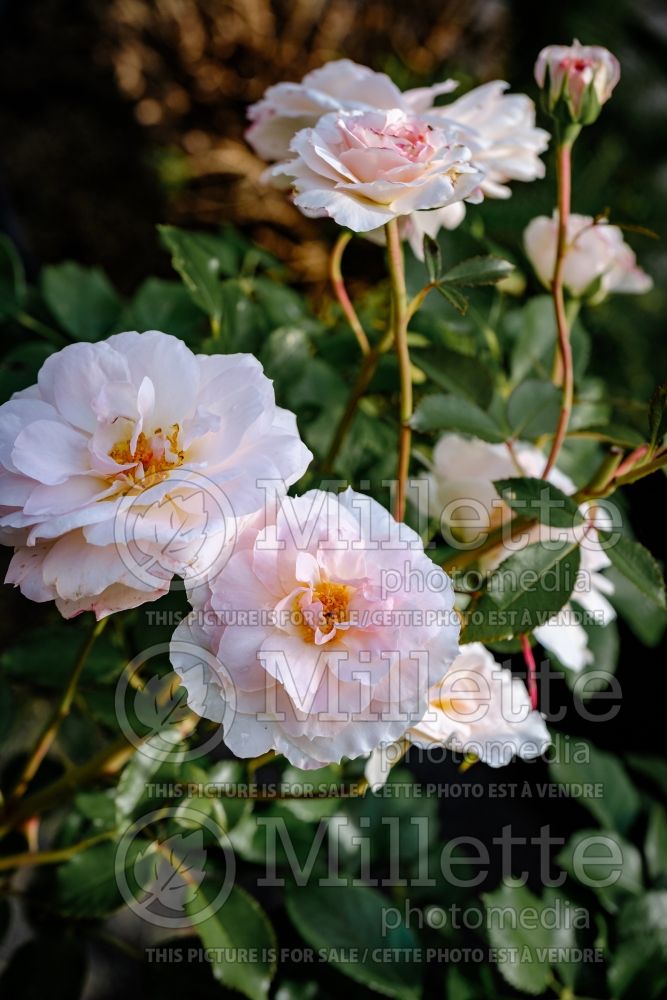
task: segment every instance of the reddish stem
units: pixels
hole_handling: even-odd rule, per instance
[[[527,685],[532,709],[537,709],[538,703],[538,694],[536,676],[536,665],[530,641],[527,635],[521,634],[520,639],[523,654],[527,669]]]
[[[352,236],[350,232],[343,232],[339,237],[331,253],[329,270],[332,287],[345,316],[358,341],[362,354],[368,355],[371,350],[369,341],[347,292],[342,275],[342,259],[344,251]]]

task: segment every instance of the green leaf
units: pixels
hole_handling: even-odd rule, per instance
[[[595,893],[606,910],[614,914],[627,899],[642,892],[642,857],[635,846],[622,838],[616,831],[583,829],[576,832],[557,856],[558,863],[573,879]]]
[[[194,303],[190,294],[181,282],[150,278],[141,285],[124,314],[122,321],[123,329],[131,329],[141,331],[156,329],[176,336],[194,346],[201,339],[203,320],[201,312]]]
[[[661,757],[648,755],[632,754],[628,754],[626,759],[630,767],[645,778],[666,797],[667,797],[667,762]]]
[[[344,804],[344,811],[350,822],[350,829],[345,831],[345,846],[351,859],[359,857],[359,849],[354,843],[355,837],[360,844],[365,838],[370,845],[370,856],[373,861],[400,864],[401,871],[405,871],[409,865],[418,864],[428,844],[438,844],[437,802],[435,798],[427,796],[416,800],[411,793],[413,786],[413,777],[405,767],[393,767],[384,788],[377,793],[369,792],[363,796],[346,800]],[[421,830],[418,825],[417,817],[421,818]]]
[[[555,486],[541,479],[526,477],[517,477],[494,481],[494,485],[500,497],[519,515],[533,519],[538,519],[541,523],[557,528],[570,529],[584,522],[575,502]]]
[[[485,255],[470,258],[456,265],[446,272],[439,280],[439,285],[467,286],[471,287],[494,284],[509,276],[516,268],[508,261],[492,255]]]
[[[610,601],[629,626],[638,639],[645,645],[652,648],[659,644],[667,627],[667,612],[651,602],[647,602],[644,594],[621,573],[612,566],[605,574],[613,585],[614,589],[610,596]]]
[[[439,284],[434,287],[461,315],[465,315],[469,305],[469,299],[455,288],[446,286]]]
[[[214,957],[211,966],[214,977],[224,986],[238,991],[251,1000],[264,1000],[268,995],[271,983],[276,971],[275,961],[269,957],[276,950],[277,942],[270,921],[257,901],[247,891],[235,885],[222,906],[208,918],[196,923],[195,928],[205,948],[211,949]],[[194,915],[201,910],[200,895],[211,905],[219,893],[220,885],[207,874],[195,898],[186,903],[186,910]],[[235,953],[257,951],[256,960],[250,961],[235,958]]]
[[[598,424],[577,427],[577,433],[569,436],[577,438],[587,438],[620,445],[631,448],[635,448],[643,443],[645,437],[633,428],[604,421],[603,427]]]
[[[116,845],[110,842],[98,844],[76,855],[58,867],[56,875],[57,886],[56,891],[58,909],[65,915],[78,918],[103,917],[119,908],[123,901],[118,885],[116,861]],[[125,863],[127,868],[133,865],[142,849],[151,847],[148,841],[135,840],[130,846]]]
[[[210,318],[219,328],[222,321],[224,302],[224,294],[221,278],[236,275],[238,266],[238,256],[236,251],[223,237],[202,233],[196,233],[165,225],[157,227],[162,243],[172,253],[172,264],[183,280],[194,301]]]
[[[583,796],[578,795],[577,800],[604,826],[625,835],[639,812],[641,802],[639,795],[618,758],[613,755],[598,749],[586,741],[578,740],[577,744],[581,751],[581,756],[587,758],[587,764],[573,759],[568,752],[567,743],[560,734],[554,734],[556,752],[549,768],[552,779],[565,787],[592,789],[595,793]]]
[[[168,763],[155,758],[160,755],[149,753],[150,748],[145,752],[138,749],[121,773],[118,783],[115,798],[117,818],[119,822],[130,817],[143,801],[147,791],[147,786],[153,778],[153,784],[159,783],[156,776],[163,766],[168,770]],[[168,739],[176,743],[179,738],[178,732],[172,732],[168,730],[161,734],[166,749]]]
[[[436,283],[440,277],[442,270],[442,256],[440,247],[436,240],[424,233],[423,246],[424,259],[429,279],[431,283]]]
[[[657,388],[650,401],[649,406],[649,426],[651,447],[656,447],[661,443],[667,430],[667,382],[664,382]]]
[[[423,371],[439,386],[457,396],[464,396],[483,409],[487,409],[493,399],[494,381],[492,374],[477,357],[473,357],[440,347],[425,352],[415,351],[412,355],[412,362]]]
[[[530,373],[545,379],[549,378],[554,356],[557,337],[553,301],[550,295],[542,295],[530,299],[525,306],[510,313],[505,321],[508,331],[514,338],[511,350],[511,380],[513,384],[518,384]],[[578,318],[572,326],[571,339],[575,376],[583,375],[590,356],[590,337]]]
[[[613,996],[621,999],[639,997],[649,1000],[663,996],[667,985],[667,891],[653,891],[627,901],[621,910],[618,921],[618,928],[620,940],[614,952],[608,974]]]
[[[487,591],[471,612],[461,636],[461,642],[492,642],[531,632],[535,628],[545,623],[563,607],[572,592],[580,564],[579,547],[571,543],[557,550],[536,542],[506,558],[488,578]]]
[[[661,804],[653,803],[650,810],[644,848],[644,852],[649,873],[652,879],[657,880],[667,874],[667,811]]]
[[[287,912],[296,929],[311,947],[324,950],[330,961],[340,972],[376,992],[403,1000],[416,1000],[421,994],[421,971],[418,965],[407,956],[416,946],[411,932],[402,922],[383,933],[382,920],[388,901],[376,890],[363,886],[328,886],[306,885],[289,887],[286,896]],[[396,949],[394,961],[384,963],[378,955],[385,949]]]
[[[561,393],[552,383],[534,379],[529,379],[516,386],[507,403],[507,419],[515,438],[530,440],[554,431],[560,414],[561,402]]]
[[[97,268],[85,268],[73,261],[44,268],[41,279],[41,287],[44,298],[50,310],[62,328],[77,341],[97,341],[109,334],[121,311],[121,302],[106,276]]]
[[[541,925],[540,917],[543,907],[542,902],[523,886],[505,884],[492,893],[482,895],[487,911],[487,923],[490,942],[493,947],[499,949],[498,967],[504,979],[515,988],[532,995],[540,994],[546,989],[552,978],[551,968],[544,953],[552,946],[552,931]],[[496,913],[502,916],[494,918]],[[514,915],[508,917],[508,912]]]
[[[25,300],[27,290],[23,265],[14,245],[7,235],[0,233],[0,322],[13,316],[20,310]]]
[[[474,436],[493,443],[502,443],[506,436],[503,431],[487,413],[471,401],[457,396],[449,396],[434,394],[421,399],[417,406],[411,422],[414,429],[421,432],[439,430],[456,431]]]
[[[647,597],[663,609],[667,608],[665,597],[665,583],[661,570],[651,553],[641,544],[628,538],[601,531],[599,535],[604,545],[605,552],[617,570],[621,573]]]

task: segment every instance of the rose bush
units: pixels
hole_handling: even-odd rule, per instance
[[[616,663],[626,623],[649,649],[667,628],[663,571],[628,525],[626,488],[667,467],[667,387],[655,387],[658,351],[626,335],[659,311],[661,298],[605,206],[588,193],[587,216],[574,215],[580,131],[597,117],[619,79],[613,55],[577,44],[544,50],[535,70],[551,126],[557,209],[550,219],[552,191],[538,184],[501,224],[510,182],[540,179],[549,133],[536,126],[533,102],[494,80],[443,104],[452,82],[402,92],[387,76],[344,60],[272,89],[251,110],[250,143],[274,165],[269,172],[305,214],[331,222],[330,294],[291,287],[285,265],[229,228],[203,233],[160,226],[160,239],[183,283],[150,278],[129,297],[120,296],[99,271],[74,264],[52,265],[31,285],[16,247],[0,237],[0,325],[9,345],[0,374],[0,527],[11,558],[2,627],[13,643],[0,657],[0,898],[0,926],[8,918],[11,964],[0,982],[8,996],[21,995],[26,968],[64,993],[88,997],[102,977],[86,970],[100,952],[135,963],[126,979],[163,996],[224,988],[257,999],[339,994],[343,974],[366,992],[416,1000],[424,994],[493,997],[508,992],[658,1000],[663,984],[661,926],[665,816],[654,790],[659,762],[634,754],[623,728],[623,759],[581,737],[617,694]],[[459,903],[479,921],[462,925],[484,960],[459,964]],[[584,851],[599,839],[618,865],[615,880],[589,878],[601,857]],[[582,918],[576,927],[544,915],[571,906]],[[553,839],[549,798],[579,800],[559,810]],[[651,292],[644,311],[638,296],[605,301],[613,291]],[[359,243],[346,262],[344,251],[357,232],[384,244]],[[204,948],[170,949],[196,933]],[[497,930],[497,904],[516,918]],[[138,974],[135,956],[158,942]],[[452,899],[451,924],[433,922]],[[545,888],[538,899],[518,876]],[[514,815],[531,835],[512,835]],[[311,981],[307,949],[319,960]]]

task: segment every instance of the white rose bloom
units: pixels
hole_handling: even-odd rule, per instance
[[[426,122],[399,110],[333,113],[324,116],[315,127],[302,130],[293,139],[290,147],[295,156],[272,168],[271,176],[288,178],[294,190],[294,202],[307,216],[332,218],[340,225],[361,233],[373,230],[392,220],[418,211],[440,207],[466,199],[478,201],[481,197],[479,187],[483,174],[470,163],[470,151],[459,142],[456,133],[429,126]]]
[[[643,294],[653,288],[653,280],[637,264],[636,255],[624,240],[621,229],[603,220],[598,221],[588,216],[573,214],[568,219],[567,239],[563,277],[564,286],[574,296],[581,296],[594,287],[594,302],[611,293]],[[558,216],[555,212],[552,218],[541,216],[531,220],[524,233],[524,244],[527,255],[540,281],[549,289],[554,274],[558,234]]]
[[[173,639],[172,662],[188,693],[188,703],[199,714],[223,724],[225,744],[239,757],[254,757],[274,748],[297,767],[312,768],[369,753],[377,745],[395,740],[424,713],[429,688],[441,678],[458,653],[459,624],[451,582],[445,573],[426,557],[419,536],[404,524],[399,524],[375,501],[349,489],[339,495],[313,490],[298,498],[280,497],[277,509],[253,520],[241,533],[233,556],[215,578],[190,592],[194,613],[177,627]],[[196,647],[206,650],[206,656],[197,657]]]
[[[545,176],[545,166],[539,156],[546,150],[550,137],[548,132],[535,126],[535,104],[526,95],[505,93],[509,85],[501,81],[494,81],[475,88],[449,104],[432,109],[427,116],[434,125],[445,124],[458,131],[460,140],[471,150],[472,162],[484,171],[481,189],[486,198],[509,198],[512,192],[507,183],[515,180],[528,182]],[[463,202],[433,211],[416,214],[403,221],[405,238],[409,240],[413,252],[419,259],[423,259],[423,238],[425,234],[435,238],[440,228],[455,229],[466,215]]]
[[[507,765],[516,756],[529,760],[541,755],[550,744],[550,736],[541,714],[531,708],[530,697],[522,680],[500,665],[482,644],[472,643],[464,646],[440,683],[430,690],[428,707],[422,719],[405,734],[405,741],[426,751],[435,746],[445,746],[456,751],[473,755],[493,768]],[[396,743],[375,749],[366,766],[365,775],[371,788],[382,787],[392,766],[402,753],[403,745]]]
[[[426,478],[427,513],[465,543],[511,519],[512,510],[498,497],[493,480],[522,476],[540,478],[547,460],[539,449],[527,443],[516,443],[513,448],[516,462],[504,444],[493,444],[448,433],[442,436],[434,448],[431,466]],[[611,564],[600,545],[595,527],[585,526],[573,528],[571,534],[582,540],[580,568],[572,597],[603,626],[615,619],[615,612],[605,595],[613,592],[613,584],[600,572]],[[576,619],[572,607],[568,604],[547,623],[534,629],[534,635],[544,647],[554,653],[563,664],[577,672],[593,661],[585,629]],[[525,544],[562,537],[563,531],[538,524],[528,535]],[[547,480],[567,495],[575,493],[575,485],[569,477],[553,468]],[[511,553],[500,546],[481,558],[483,570],[490,571]],[[583,515],[587,512],[588,504],[579,508]]]
[[[330,62],[306,75],[300,83],[285,82],[268,88],[263,98],[248,109],[248,116],[252,123],[246,133],[246,139],[261,158],[271,162],[289,157],[291,140],[300,129],[314,126],[325,113],[336,111],[362,111],[398,109],[411,114],[421,114],[432,107],[436,96],[453,91],[457,86],[456,81],[448,80],[430,87],[419,88],[402,92],[386,74],[377,72],[346,59]]]
[[[401,92],[389,77],[347,60],[338,60],[310,73],[299,83],[283,83],[268,89],[263,99],[250,107],[248,114],[253,123],[246,133],[246,138],[260,156],[268,161],[288,159],[292,156],[291,139],[301,128],[314,127],[325,113],[397,109],[423,119],[436,128],[444,128],[471,151],[473,163],[485,175],[479,186],[486,197],[507,198],[512,193],[506,185],[512,180],[530,181],[544,176],[545,168],[538,156],[548,147],[549,133],[535,126],[535,105],[526,95],[505,93],[509,85],[502,81],[493,81],[476,88],[446,106],[435,106],[435,98],[456,89],[456,82],[448,80],[434,86]],[[401,218],[402,237],[409,241],[414,252],[421,260],[424,234],[435,237],[441,228],[455,229],[466,215],[462,200],[447,205]],[[273,173],[274,183],[283,184],[283,176]],[[382,243],[382,231],[371,235]]]
[[[75,343],[50,356],[41,368],[37,385],[17,394],[0,408],[0,526],[4,543],[17,547],[6,577],[33,601],[54,601],[65,618],[92,609],[98,617],[156,599],[168,591],[173,575],[193,577],[224,561],[239,518],[258,511],[266,499],[259,481],[272,479],[286,487],[302,476],[312,456],[299,438],[294,415],[276,406],[272,385],[252,355],[194,355],[182,341],[157,331],[120,333],[101,343]]]

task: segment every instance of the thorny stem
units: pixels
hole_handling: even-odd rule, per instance
[[[331,253],[329,265],[329,275],[334,292],[349,324],[358,342],[363,355],[367,357],[371,352],[371,347],[367,336],[347,292],[342,274],[342,258],[345,249],[352,237],[352,233],[344,231],[338,238]]]
[[[562,380],[562,399],[560,415],[547,462],[542,477],[546,479],[555,465],[567,432],[573,404],[574,380],[572,351],[570,339],[570,326],[566,312],[564,297],[563,276],[567,244],[567,228],[570,214],[571,192],[571,157],[572,141],[565,140],[557,147],[558,225],[558,232],[555,267],[552,283],[552,289],[558,338],[558,347]]]
[[[400,387],[400,405],[399,418],[400,422],[397,479],[394,509],[394,517],[399,522],[404,520],[406,504],[406,489],[409,466],[411,441],[411,428],[410,423],[413,413],[413,402],[411,368],[407,336],[407,331],[409,316],[406,289],[403,254],[397,220],[393,219],[385,225],[392,296],[391,324],[394,332],[394,343],[398,360]]]
[[[42,732],[22,770],[18,780],[6,803],[5,812],[10,815],[17,802],[22,798],[57,736],[60,726],[70,711],[79,678],[97,638],[106,626],[108,618],[97,621],[83,644],[72,668],[69,678],[58,705]]]

